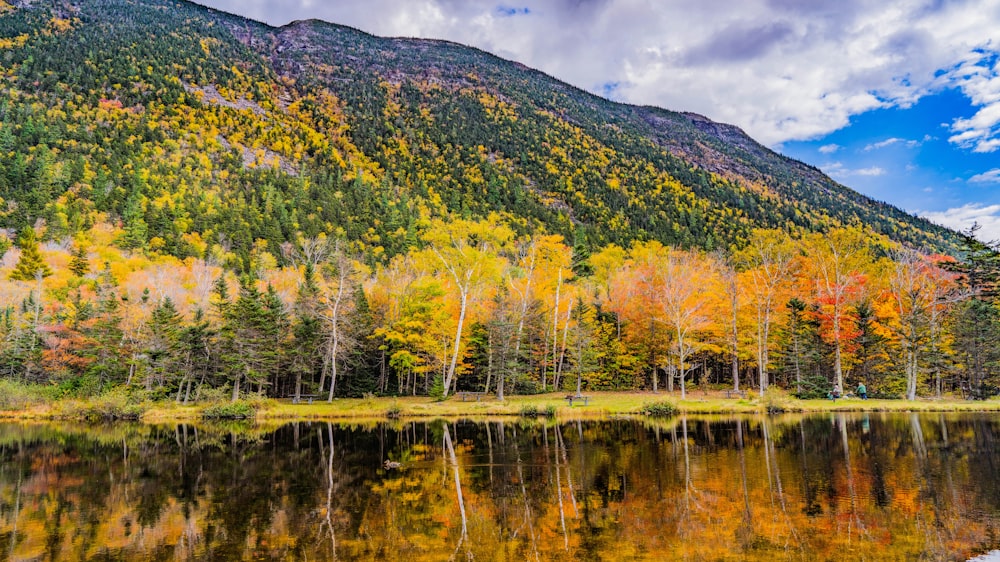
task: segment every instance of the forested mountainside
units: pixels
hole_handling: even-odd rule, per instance
[[[776,228],[796,233],[857,224],[920,248],[954,250],[955,234],[841,186],[813,168],[773,153],[733,127],[695,115],[610,102],[567,85],[541,73],[472,48],[441,41],[378,38],[350,28],[317,21],[296,22],[278,29],[185,2],[158,0],[5,1],[0,3],[0,85],[7,94],[0,101],[0,191],[3,226],[15,230],[44,219],[46,239],[59,240],[103,220],[123,226],[122,245],[180,256],[201,256],[218,246],[246,261],[256,246],[280,256],[280,244],[325,233],[345,238],[373,262],[403,252],[417,241],[421,221],[438,216],[484,217],[496,211],[519,232],[546,231],[590,247],[650,238],[668,244],[709,249],[744,245],[752,227]]]
[[[31,396],[86,396],[119,391],[133,402],[170,398],[184,403],[255,396],[448,394],[462,388],[504,394],[559,390],[687,388],[687,384],[786,388],[802,396],[824,396],[832,387],[867,383],[873,396],[897,397],[962,391],[983,397],[997,392],[1000,379],[1000,266],[993,248],[861,196],[803,164],[775,154],[732,127],[695,115],[613,103],[475,49],[438,41],[378,38],[341,26],[307,20],[277,29],[185,2],[166,0],[0,0],[0,278],[0,410],[24,406]]]

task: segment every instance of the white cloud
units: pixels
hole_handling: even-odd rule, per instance
[[[897,137],[893,137],[882,141],[869,144],[863,149],[866,151],[870,151],[887,147],[897,144],[901,144],[907,148],[915,148],[921,145],[921,141],[903,139]]]
[[[948,141],[979,153],[990,153],[1000,148],[1000,59],[993,53],[986,52],[977,60],[966,60],[951,72],[954,81],[975,106],[980,108],[972,117],[955,119],[949,128],[954,134]]]
[[[995,168],[970,177],[968,181],[970,183],[1000,183],[1000,168]]]
[[[866,176],[871,177],[886,175],[886,170],[877,166],[867,168],[855,169],[846,168],[843,163],[838,161],[822,165],[821,168],[825,173],[834,178],[841,179],[845,179],[854,176]]]
[[[855,170],[855,175],[866,176],[883,176],[886,172],[883,168],[875,166],[877,167],[872,167]]]
[[[819,147],[818,151],[823,154],[831,154],[836,152],[842,148],[839,144],[827,144]]]
[[[850,117],[879,107],[907,107],[928,93],[958,86],[979,111],[974,116],[949,123],[953,142],[981,152],[999,149],[1000,79],[993,55],[997,48],[996,31],[1000,26],[1000,4],[993,0],[934,2],[918,0],[670,0],[555,0],[501,4],[486,0],[339,0],[333,3],[310,0],[200,0],[205,3],[280,25],[292,19],[315,17],[352,26],[383,36],[414,36],[446,39],[472,45],[536,68],[583,88],[618,82],[616,97],[631,102],[704,114],[716,120],[737,124],[757,139],[772,146],[784,141],[816,138],[848,125]]]
[[[966,230],[978,223],[982,227],[977,236],[981,241],[993,241],[1000,240],[1000,205],[985,205],[981,203],[970,203],[961,207],[949,209],[944,211],[934,212],[917,211],[916,214],[941,225],[957,230]]]

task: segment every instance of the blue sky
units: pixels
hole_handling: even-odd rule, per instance
[[[480,0],[198,0],[204,4],[279,26],[297,19],[315,18],[356,27],[377,35],[445,39],[477,47],[539,69],[569,83],[613,100],[699,113],[717,121],[736,124],[768,147],[818,167],[848,187],[960,230],[977,221],[983,225],[981,239],[1000,239],[1000,0],[523,0],[515,3]]]
[[[775,147],[786,155],[813,164],[838,181],[879,200],[887,201],[907,210],[959,228],[975,219],[993,232],[995,211],[987,209],[1000,200],[1000,152],[978,152],[949,141],[953,134],[950,127],[953,120],[973,117],[977,110],[958,89],[948,89],[924,97],[909,108],[894,107],[869,111],[852,117],[849,125],[815,139],[804,141],[787,141]]]

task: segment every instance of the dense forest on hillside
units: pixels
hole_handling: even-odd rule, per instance
[[[990,292],[991,248],[842,187],[809,166],[774,154],[738,130],[695,115],[613,103],[481,51],[445,42],[380,38],[315,20],[274,28],[183,2],[163,0],[93,0],[37,2],[0,0],[0,175],[2,346],[0,376],[13,382],[49,384],[61,394],[91,394],[122,386],[181,401],[256,393],[271,395],[447,394],[458,388],[527,393],[556,387],[625,389],[697,384],[779,384],[805,395],[864,379],[883,394],[939,393],[962,388],[983,394],[996,380],[996,309]]]

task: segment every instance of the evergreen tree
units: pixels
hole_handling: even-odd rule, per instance
[[[121,220],[124,224],[124,233],[119,237],[119,242],[124,248],[131,249],[144,248],[147,242],[148,232],[148,227],[144,219],[143,205],[144,197],[140,196],[133,196],[128,201]]]
[[[779,331],[779,345],[776,361],[783,379],[790,385],[794,384],[796,394],[801,398],[812,398],[825,396],[829,389],[829,383],[822,372],[823,343],[819,333],[819,324],[810,306],[805,302],[797,298],[792,298],[787,304],[788,315],[784,328]]]
[[[256,279],[248,274],[240,278],[240,288],[237,300],[224,308],[224,321],[219,337],[223,340],[220,351],[220,359],[228,379],[231,383],[232,401],[238,400],[244,383],[250,388],[262,389],[274,365],[274,339],[271,313],[264,301],[264,297],[256,286]]]
[[[74,249],[73,256],[69,265],[70,270],[76,277],[82,277],[88,273],[90,268],[87,258],[87,251],[82,243],[76,245]]]
[[[261,371],[271,378],[271,384],[276,392],[279,388],[279,374],[284,371],[286,345],[291,324],[285,307],[273,285],[268,284],[267,290],[262,299],[263,311],[261,328],[264,345],[261,351]]]
[[[962,282],[971,295],[957,310],[955,329],[955,347],[962,357],[965,370],[963,383],[972,396],[983,397],[996,393],[997,376],[1000,371],[1000,314],[997,307],[1000,296],[1000,254],[994,244],[982,242],[975,237],[981,226],[977,224],[962,233],[964,260],[950,268],[961,275]]]
[[[961,304],[957,313],[957,319],[954,333],[955,337],[955,346],[962,358],[965,369],[964,377],[968,392],[975,398],[985,398],[997,393],[1000,373],[1000,312],[995,305],[981,298],[972,298]]]
[[[177,367],[181,328],[181,317],[170,298],[166,297],[153,309],[149,322],[149,337],[146,348],[146,352],[151,370],[150,377],[147,378],[147,390],[151,390],[154,381],[159,388],[163,388],[171,375],[179,370]]]
[[[879,381],[885,374],[885,369],[889,362],[886,346],[889,339],[876,330],[877,319],[874,307],[870,299],[865,299],[857,304],[854,308],[857,335],[854,340],[856,351],[855,356],[857,363],[854,373],[854,380],[850,386],[855,386],[860,382],[864,382],[869,389],[877,387]]]
[[[181,377],[177,392],[176,401],[187,404],[191,397],[193,388],[197,391],[204,383],[209,382],[215,385],[216,381],[208,381],[209,376],[217,371],[213,361],[211,340],[213,333],[203,311],[199,308],[195,312],[192,322],[181,330],[178,339],[178,346],[179,366]]]
[[[354,301],[350,322],[350,333],[355,344],[348,352],[345,363],[347,377],[344,384],[346,395],[358,397],[368,393],[373,393],[377,390],[379,371],[379,343],[371,336],[374,329],[374,320],[370,305],[363,289],[359,285],[354,292]]]
[[[302,283],[300,284],[295,305],[295,318],[292,330],[292,344],[290,348],[289,367],[295,378],[291,392],[296,402],[301,398],[303,379],[306,378],[311,384],[322,363],[322,356],[320,348],[322,342],[321,335],[322,324],[317,312],[319,296],[319,289],[316,282],[315,269],[311,262],[307,262]]]
[[[121,326],[121,307],[118,294],[118,283],[111,273],[109,264],[106,263],[98,278],[95,290],[97,302],[93,317],[81,326],[81,331],[90,341],[83,354],[91,361],[86,373],[91,377],[91,383],[97,385],[93,390],[100,392],[107,386],[112,386],[124,381],[124,364],[122,359],[129,354],[123,349],[123,332]]]
[[[22,231],[17,244],[21,251],[20,259],[9,276],[10,280],[23,281],[32,281],[52,275],[51,269],[43,260],[34,230],[30,227],[25,227]]]

